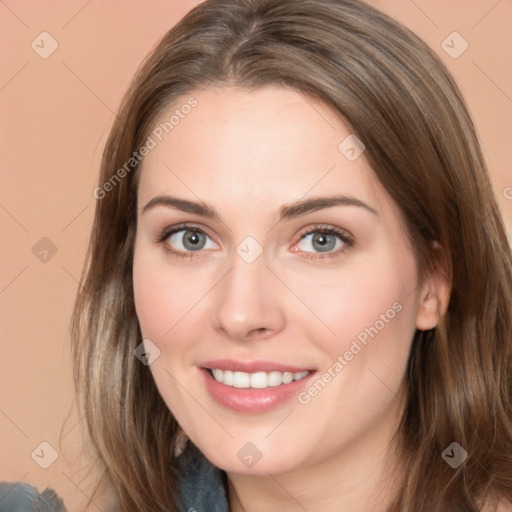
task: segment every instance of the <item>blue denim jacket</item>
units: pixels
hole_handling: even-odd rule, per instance
[[[212,465],[190,441],[184,452],[178,457],[173,459],[172,466],[176,468],[180,484],[179,510],[185,512],[229,512],[229,508],[227,496],[227,481],[225,472]],[[0,512],[66,512],[61,499],[49,487],[40,494],[36,488],[24,482],[12,483],[0,482]]]
[[[227,480],[226,473],[211,464],[197,448],[189,441],[185,450],[181,455],[173,460],[173,465],[177,470],[180,481],[180,508],[185,512],[229,512],[229,508],[227,496]]]
[[[52,489],[47,488],[40,494],[35,487],[23,482],[0,482],[0,512],[66,512],[63,502]]]

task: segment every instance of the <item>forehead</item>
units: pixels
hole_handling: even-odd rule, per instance
[[[309,195],[341,193],[354,195],[373,204],[381,203],[386,195],[366,160],[364,152],[357,159],[347,158],[346,141],[352,142],[350,127],[335,112],[326,105],[291,89],[274,86],[270,86],[253,91],[224,87],[197,91],[179,98],[159,116],[150,135],[155,146],[143,160],[139,186],[139,204],[159,194],[171,193],[195,200],[199,199],[212,203],[237,205],[238,211],[265,205],[281,204]]]

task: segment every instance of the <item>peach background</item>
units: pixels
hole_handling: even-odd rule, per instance
[[[24,480],[43,489],[47,484],[55,488],[72,511],[79,510],[92,481],[84,477],[87,458],[81,448],[81,423],[73,406],[73,390],[68,345],[68,323],[85,252],[94,209],[93,192],[102,149],[116,109],[130,79],[144,56],[166,31],[199,1],[93,1],[44,2],[13,0],[0,3],[0,38],[4,50],[0,68],[2,187],[0,193],[0,224],[3,241],[0,271],[0,298],[2,345],[0,395],[0,480]],[[510,62],[512,2],[501,0],[371,0],[374,4],[401,21],[426,40],[441,56],[455,76],[469,104],[486,151],[495,188],[510,232],[512,223],[511,122],[512,99]],[[455,60],[442,51],[441,42],[455,30],[469,42],[469,49]],[[51,444],[60,455],[48,469],[41,469],[30,455],[43,440]],[[48,59],[43,59],[30,47],[33,40],[45,30],[57,40],[59,47]],[[45,264],[32,253],[32,248],[42,237],[48,237],[58,250]],[[61,427],[65,436],[59,447]],[[106,506],[98,501],[99,511]]]

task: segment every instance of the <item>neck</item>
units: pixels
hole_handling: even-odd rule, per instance
[[[384,419],[371,431],[367,432],[349,445],[331,454],[319,463],[310,466],[306,465],[291,472],[277,474],[253,475],[228,473],[230,511],[235,512],[259,512],[263,510],[286,510],[290,512],[300,512],[318,510],[326,512],[367,512],[371,510],[385,510],[390,507],[400,479],[393,438],[398,424],[396,412],[388,421]]]

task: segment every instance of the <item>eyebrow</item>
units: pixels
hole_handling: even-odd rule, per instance
[[[336,196],[317,197],[298,201],[294,203],[285,205],[280,208],[279,217],[279,222],[283,220],[290,220],[320,210],[337,206],[354,206],[359,207],[377,216],[378,212],[373,208],[357,198],[343,195],[334,195]],[[210,219],[214,219],[221,220],[219,215],[214,208],[203,202],[198,202],[167,195],[159,195],[150,200],[143,208],[141,214],[157,206],[162,206],[201,216]]]

